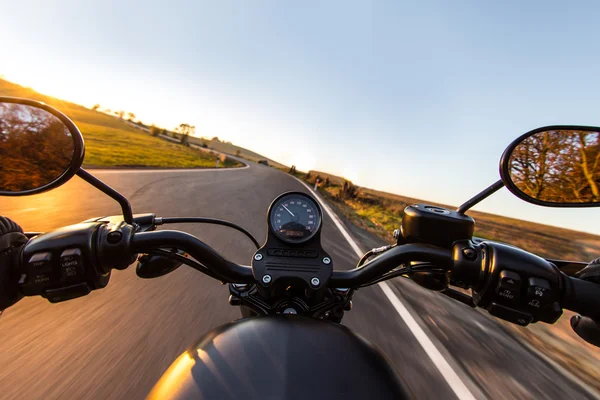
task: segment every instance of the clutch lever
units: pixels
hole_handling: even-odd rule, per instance
[[[564,273],[569,276],[573,276],[589,264],[585,262],[579,262],[559,260],[546,259],[546,261],[554,264],[558,269]]]

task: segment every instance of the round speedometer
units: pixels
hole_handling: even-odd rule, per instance
[[[288,193],[281,196],[274,201],[270,208],[269,221],[270,228],[275,235],[282,240],[289,243],[301,243],[309,240],[318,232],[321,226],[321,212],[319,207],[311,197],[302,193]]]

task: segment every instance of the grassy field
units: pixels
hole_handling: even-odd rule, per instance
[[[593,259],[600,255],[600,237],[594,235],[506,217],[497,215],[473,211],[466,213],[476,220],[476,228],[475,235],[487,239],[509,243],[544,257],[584,261]],[[359,188],[359,195],[353,199],[339,200],[338,195],[343,179],[323,172],[311,171],[310,183],[320,176],[322,181],[327,177],[331,184],[327,186],[322,185],[321,190],[343,213],[346,217],[359,226],[370,231],[387,240],[391,240],[393,230],[399,228],[404,208],[409,205],[417,203],[425,203],[455,209],[456,207],[388,193],[366,188]]]
[[[68,102],[40,94],[31,89],[20,86],[0,79],[0,95],[27,98],[44,102],[58,109],[72,119],[79,128],[84,136],[86,147],[86,155],[83,166],[116,167],[168,167],[199,168],[216,167],[216,156],[177,144],[172,143],[153,137],[147,133],[118,118]],[[225,163],[221,162],[219,167],[230,167],[241,166],[241,164],[229,158]]]
[[[284,165],[254,152],[231,143],[217,140],[205,140],[201,138],[189,136],[189,142],[200,146],[205,143],[209,148],[217,151],[242,158],[250,161],[257,162],[260,160],[267,160],[270,166],[286,169],[289,168]]]

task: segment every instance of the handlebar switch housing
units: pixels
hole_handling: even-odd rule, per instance
[[[115,224],[103,224],[98,229],[96,243],[97,249],[96,253],[99,268],[106,274],[112,269],[117,269],[121,270],[125,269],[130,265],[135,262],[138,254],[132,254],[131,249],[131,241],[132,237],[135,232],[135,227],[123,221]]]
[[[19,283],[21,292],[26,296],[40,295],[52,302],[58,302],[85,295],[96,289],[105,287],[108,283],[110,276],[110,272],[101,270],[96,259],[96,239],[98,230],[105,224],[97,222],[88,222],[61,228],[32,238],[23,248],[21,254],[21,262],[19,267],[20,277]]]
[[[451,284],[463,288],[477,288],[485,280],[486,268],[486,247],[470,240],[459,240],[454,243],[452,250]]]
[[[542,258],[515,247],[493,242],[482,242],[483,250],[485,255],[482,259],[481,268],[484,272],[480,277],[479,282],[473,286],[473,301],[477,306],[485,308],[493,315],[523,326],[531,322],[540,321],[553,324],[562,314],[562,308],[559,302],[565,285],[563,275],[557,267]]]

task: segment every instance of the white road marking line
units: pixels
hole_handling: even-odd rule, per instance
[[[447,383],[455,394],[458,399],[463,400],[475,400],[474,396],[460,378],[411,314],[394,293],[387,282],[380,282],[378,285],[386,296],[399,315],[408,327]],[[347,231],[340,220],[325,202],[321,199],[320,195],[316,195],[315,197],[337,227],[359,258],[365,253],[363,252]],[[295,178],[301,183],[312,193],[315,191],[302,180]]]
[[[249,165],[246,165],[242,167],[232,168],[201,168],[163,169],[137,169],[133,168],[121,169],[104,169],[100,168],[98,169],[94,168],[88,169],[84,168],[89,172],[95,174],[113,174],[117,173],[121,174],[136,173],[165,173],[188,172],[206,172],[237,171],[246,169],[250,168]]]

